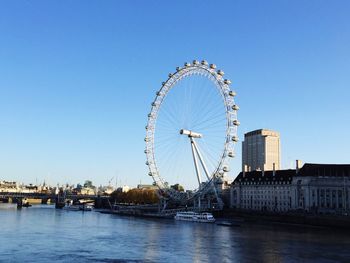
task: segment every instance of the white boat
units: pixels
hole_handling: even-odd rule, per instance
[[[64,210],[77,211],[92,211],[93,207],[91,204],[85,203],[78,203],[74,204],[72,200],[71,200],[66,203],[66,204],[63,208]]]
[[[81,204],[80,206],[80,210],[85,211],[92,211],[93,207],[93,205],[84,203],[85,204]]]
[[[71,204],[67,205],[62,208],[63,210],[78,211],[80,210],[80,205],[76,205]]]
[[[204,212],[204,213],[186,212],[177,212],[177,213],[174,218],[176,220],[188,221],[197,222],[207,223],[211,223],[215,222],[215,219],[211,213]]]

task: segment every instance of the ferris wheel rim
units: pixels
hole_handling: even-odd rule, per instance
[[[205,61],[199,62],[194,60],[192,64],[188,63],[185,63],[184,67],[177,67],[175,73],[170,73],[167,80],[163,82],[161,88],[157,91],[156,96],[152,103],[151,111],[148,115],[148,119],[146,129],[146,135],[145,139],[146,145],[145,153],[147,158],[146,165],[148,165],[149,171],[149,175],[153,177],[154,182],[165,195],[178,200],[188,198],[184,194],[173,189],[164,180],[160,174],[157,165],[154,146],[154,137],[158,115],[162,104],[171,89],[179,82],[183,79],[192,75],[202,75],[212,82],[220,93],[225,107],[226,125],[226,130],[224,146],[219,163],[210,176],[210,180],[208,180],[203,188],[195,190],[193,192],[192,198],[207,191],[208,185],[214,181],[224,169],[224,165],[227,159],[234,157],[234,144],[238,141],[237,132],[237,127],[239,123],[237,119],[237,112],[239,108],[234,102],[235,92],[230,89],[231,82],[223,77],[224,74],[222,70],[216,70],[216,66],[213,64],[209,64]]]

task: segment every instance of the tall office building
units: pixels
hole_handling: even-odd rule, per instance
[[[280,136],[278,132],[273,131],[264,129],[260,129],[246,133],[244,139],[242,143],[242,171],[249,171],[262,170],[266,171],[271,170],[280,170]]]

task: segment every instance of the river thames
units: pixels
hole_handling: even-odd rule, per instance
[[[0,218],[1,226],[0,234],[0,262],[6,262],[118,262],[350,262],[350,234],[324,229],[293,226],[243,224],[239,227],[227,227],[214,224],[206,224],[176,221],[169,219],[149,219],[103,214],[96,212],[88,212],[57,210],[51,205],[40,205],[17,210],[15,205],[9,204],[0,204]]]

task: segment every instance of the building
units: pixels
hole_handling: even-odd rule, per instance
[[[279,133],[274,131],[263,129],[252,131],[245,134],[244,139],[242,143],[242,171],[257,171],[262,170],[266,171],[271,170],[280,170],[280,137]]]
[[[234,181],[231,187],[230,204],[231,208],[258,211],[284,212],[289,211],[302,211],[323,214],[339,214],[346,215],[350,213],[350,165],[326,164],[310,164],[306,163],[300,170],[297,165],[296,169],[284,170],[261,171],[241,172]]]
[[[292,184],[293,176],[295,176],[295,170],[278,170],[276,171],[261,171],[241,172],[234,181],[231,187],[231,207],[236,208],[249,210],[270,211],[286,211],[291,210],[293,205],[291,198]]]
[[[117,189],[118,192],[127,193],[130,189],[130,187],[126,185],[119,187]]]
[[[137,189],[148,190],[157,190],[159,189],[157,185],[149,184],[138,184],[137,187]]]
[[[297,209],[320,213],[344,214],[350,212],[350,165],[348,164],[343,165],[337,164],[305,164],[297,173],[292,182],[293,187],[292,198],[294,201],[295,209]]]
[[[82,195],[95,195],[96,193],[96,189],[88,187],[84,187],[80,189],[81,190],[77,192],[78,196],[79,194]]]
[[[18,183],[13,181],[0,181],[0,192],[18,192],[20,188]]]
[[[116,190],[113,186],[109,185],[107,186],[102,186],[98,187],[98,189],[97,193],[100,194],[104,195],[105,194],[109,195]]]

